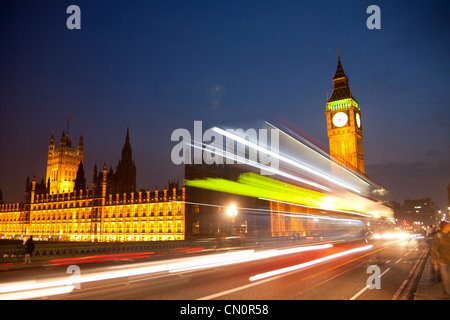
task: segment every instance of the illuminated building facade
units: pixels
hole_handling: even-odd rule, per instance
[[[33,235],[35,239],[47,240],[78,241],[147,241],[184,240],[184,190],[174,189],[157,192],[141,191],[134,193],[95,197],[93,189],[79,192],[48,194],[38,194],[32,195],[32,203],[24,203],[2,204],[0,208],[0,235],[7,237],[26,235]]]
[[[27,177],[24,202],[16,203],[0,203],[0,237],[10,238],[25,235],[31,235],[38,240],[87,241],[150,241],[185,240],[185,191],[174,182],[170,183],[163,191],[154,191],[144,190],[136,191],[136,168],[133,161],[128,129],[126,139],[122,152],[122,157],[115,172],[111,169],[107,171],[106,162],[99,174],[94,167],[93,189],[85,188],[84,170],[82,165],[83,141],[80,137],[77,153],[71,148],[69,137],[63,133],[59,147],[55,152],[53,139],[51,137],[49,148],[49,161],[47,175],[50,173],[47,183],[43,180],[38,184],[33,176],[31,183]],[[77,160],[76,171],[73,170]]]
[[[72,149],[70,138],[63,133],[59,148],[55,149],[53,135],[50,141],[48,154],[47,179],[37,184],[34,177],[31,183],[27,180],[24,203],[4,204],[0,205],[0,235],[8,236],[30,234],[39,238],[56,238],[72,241],[143,241],[182,240],[186,238],[227,236],[284,237],[293,235],[312,236],[336,230],[344,225],[357,233],[361,227],[360,221],[351,214],[349,219],[340,219],[347,214],[340,212],[336,216],[329,215],[330,198],[324,194],[313,197],[298,192],[296,183],[289,191],[286,183],[278,181],[271,184],[257,184],[259,193],[263,185],[265,197],[248,194],[249,190],[255,190],[255,186],[244,185],[238,190],[235,183],[247,173],[260,171],[247,165],[229,164],[212,165],[202,164],[185,164],[185,181],[209,181],[213,178],[225,180],[233,186],[228,191],[189,186],[179,188],[177,184],[171,182],[163,192],[136,191],[136,169],[133,159],[128,129],[121,157],[115,171],[104,164],[100,171],[95,164],[93,172],[92,189],[86,189],[83,164],[83,138],[79,139],[78,150]],[[343,69],[338,54],[338,63],[333,82],[333,91],[327,102],[326,113],[331,157],[340,163],[364,175],[361,115],[359,105],[351,93],[347,77]],[[232,206],[237,207],[239,212],[233,216],[227,215],[227,209]],[[281,191],[282,197],[273,197],[276,190]],[[315,187],[302,186],[303,190],[311,190]],[[314,199],[322,202],[310,203]],[[289,198],[289,192],[296,194]]]
[[[336,71],[333,80],[333,90],[331,95],[328,99],[326,108],[327,128],[329,140],[330,156],[345,166],[365,175],[362,139],[362,132],[361,111],[359,105],[350,90],[348,78],[345,73],[340,60],[340,55],[338,52],[338,62]]]
[[[55,140],[53,134],[50,139],[48,150],[46,178],[50,194],[68,192],[74,189],[74,183],[79,166],[83,162],[84,144],[83,137],[80,136],[77,150],[72,145],[72,140],[70,136],[63,131],[58,147],[55,146]]]

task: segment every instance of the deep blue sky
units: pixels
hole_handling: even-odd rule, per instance
[[[137,184],[143,188],[163,187],[169,178],[182,179],[182,169],[171,164],[170,152],[175,143],[170,141],[170,134],[177,128],[193,129],[193,120],[202,120],[211,125],[248,123],[256,119],[269,120],[283,116],[328,146],[325,114],[326,94],[330,93],[337,61],[336,50],[340,49],[343,66],[362,111],[366,174],[389,190],[395,201],[430,197],[443,208],[447,204],[446,187],[450,180],[450,10],[449,1],[261,1],[240,0],[188,1],[2,1],[0,12],[0,146],[0,188],[6,201],[22,200],[26,176],[35,174],[38,180],[45,176],[48,141],[53,130],[58,141],[70,112],[74,119],[69,126],[75,144],[82,132],[85,143],[85,170],[89,186],[94,163],[117,166],[128,125],[137,169]],[[66,8],[74,3],[81,8],[81,30],[68,30]],[[381,30],[368,30],[366,8],[374,3],[381,8]]]

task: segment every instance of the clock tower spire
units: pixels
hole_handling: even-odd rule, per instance
[[[341,63],[340,54],[338,49],[338,61],[336,71],[333,80],[333,90],[331,95],[327,100],[326,111],[328,138],[329,136],[330,153],[331,157],[345,166],[361,174],[365,174],[362,141],[361,110],[356,100],[353,96],[350,89],[348,77],[345,73]]]

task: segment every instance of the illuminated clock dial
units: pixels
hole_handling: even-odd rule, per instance
[[[356,121],[358,128],[361,128],[361,121],[360,114],[358,113],[356,113]]]
[[[334,126],[339,127],[343,127],[348,121],[348,117],[346,113],[342,112],[337,112],[333,117],[332,121],[334,125]]]

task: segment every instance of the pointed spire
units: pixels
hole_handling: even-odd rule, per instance
[[[120,162],[130,163],[134,162],[132,160],[132,150],[130,142],[129,131],[129,127],[127,126],[126,138],[122,151],[122,157]]]
[[[83,137],[81,134],[78,142],[78,144],[77,153],[81,161],[83,161],[84,151],[84,142]]]
[[[74,187],[74,191],[80,192],[81,191],[85,189],[86,187],[85,173],[84,172],[83,163],[80,161],[77,172],[76,173],[76,177]]]
[[[67,143],[67,137],[64,130],[62,131],[64,132],[62,132],[60,141],[59,146],[62,150],[64,150]]]
[[[346,79],[346,75],[342,66],[340,58],[340,52],[338,48],[337,53],[338,57],[338,61],[336,71],[334,76],[333,79],[343,78],[344,76]]]
[[[340,52],[338,49],[337,53],[338,57],[338,61],[336,70],[335,74],[333,78],[333,90],[331,96],[326,100],[329,102],[335,101],[348,98],[351,98],[356,101],[356,99],[352,96],[351,91],[349,85],[349,81],[343,69],[340,57]]]

